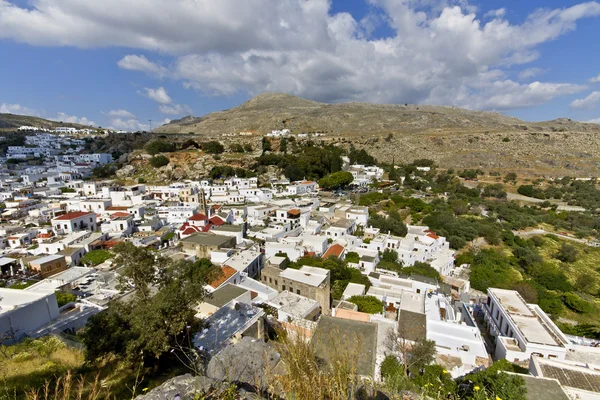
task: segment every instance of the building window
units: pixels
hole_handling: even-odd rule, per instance
[[[272,283],[272,279],[273,278],[269,277],[269,283]]]
[[[278,285],[278,281],[276,279],[275,281],[275,285],[277,286]]]
[[[293,289],[290,285],[289,291],[292,293],[293,293]]]
[[[300,291],[298,288],[296,291],[297,296],[298,295],[300,295]]]
[[[419,294],[421,293],[421,290],[420,289],[416,289],[416,293]]]
[[[282,291],[285,291],[286,290],[286,286],[284,284],[282,287]]]

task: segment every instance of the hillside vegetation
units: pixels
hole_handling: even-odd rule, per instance
[[[438,165],[456,168],[481,168],[500,171],[511,170],[523,175],[542,176],[595,176],[599,175],[600,143],[596,138],[600,131],[600,125],[576,122],[568,119],[531,123],[497,113],[466,110],[453,107],[418,105],[390,105],[359,103],[325,104],[279,93],[264,93],[232,109],[213,113],[198,118],[189,116],[157,128],[155,133],[200,135],[206,138],[226,137],[231,141],[248,139],[248,136],[235,136],[241,132],[250,132],[259,137],[275,129],[289,129],[294,133],[322,132],[324,141],[339,142],[343,145],[353,144],[358,148],[367,148],[378,160],[386,162],[411,162],[417,159],[428,158],[435,160]]]

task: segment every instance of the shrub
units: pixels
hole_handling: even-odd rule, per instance
[[[373,296],[353,296],[348,299],[348,301],[357,305],[359,310],[357,311],[372,314],[377,314],[383,312],[384,305],[382,301]]]
[[[170,152],[175,151],[175,145],[164,140],[158,139],[150,142],[146,144],[145,149],[148,154],[154,155],[165,152]]]
[[[107,260],[113,257],[113,255],[110,251],[106,250],[92,250],[84,255],[82,258],[82,261],[87,264],[94,266],[101,264]]]
[[[588,313],[593,310],[593,306],[575,294],[571,293],[564,293],[563,298],[565,305],[572,310],[579,313]]]
[[[69,303],[74,302],[78,299],[77,298],[74,294],[60,291],[56,291],[58,292],[55,292],[56,300],[57,298],[58,307],[61,307]]]
[[[244,149],[242,145],[237,143],[234,143],[230,145],[230,149],[232,152],[239,153],[243,153],[244,151]]]
[[[150,162],[151,166],[155,168],[159,168],[165,166],[169,164],[169,158],[165,156],[161,155],[159,155],[151,158],[149,162]]]
[[[577,249],[573,246],[567,243],[563,243],[557,254],[554,257],[559,260],[566,263],[572,263],[577,261],[578,255]]]
[[[210,142],[203,143],[202,146],[203,151],[204,151],[209,154],[219,154],[223,153],[225,149],[223,145],[220,142],[216,141],[208,141]]]

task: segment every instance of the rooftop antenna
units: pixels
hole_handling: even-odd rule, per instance
[[[147,120],[149,121],[150,131],[152,131],[152,120],[151,119]]]

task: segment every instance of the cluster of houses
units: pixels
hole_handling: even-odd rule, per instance
[[[48,133],[40,133],[25,137],[25,144],[21,146],[8,146],[5,156],[0,156],[0,163],[4,164],[5,168],[0,170],[0,191],[2,191],[2,200],[11,198],[19,192],[26,195],[39,193],[49,195],[60,193],[60,189],[65,182],[71,182],[89,177],[95,167],[113,162],[111,154],[101,153],[88,154],[82,153],[85,145],[84,140],[66,136],[60,136]],[[28,165],[26,161],[33,158],[42,159],[35,165]],[[12,162],[8,160],[14,160],[22,162]]]
[[[58,127],[54,129],[50,129],[41,127],[33,126],[21,126],[16,129],[20,132],[45,132],[49,133],[53,132],[57,134],[66,134],[73,135],[80,134],[87,135],[92,134],[96,130],[86,128],[80,129],[73,127]]]
[[[137,185],[122,186],[110,181],[85,181],[72,176],[51,181],[47,175],[45,190],[37,191],[36,179],[28,178],[29,186],[12,186],[3,181],[0,194],[5,207],[0,225],[0,279],[4,286],[19,284],[25,289],[0,288],[0,338],[7,341],[82,328],[90,316],[110,306],[111,300],[128,296],[135,287],[124,289],[118,285],[118,273],[110,259],[92,267],[84,256],[95,250],[109,250],[119,243],[130,242],[137,247],[151,247],[166,256],[186,260],[208,259],[223,272],[205,286],[210,295],[196,306],[197,316],[210,322],[192,338],[195,346],[213,356],[245,336],[264,338],[267,324],[274,323],[326,350],[333,335],[342,341],[360,336],[359,374],[379,380],[381,363],[390,352],[389,336],[406,344],[426,338],[435,342],[436,360],[455,378],[489,366],[494,360],[505,359],[529,368],[531,384],[550,381],[556,397],[598,398],[600,394],[600,352],[587,340],[565,335],[537,305],[527,304],[516,291],[490,288],[487,293],[472,291],[463,266],[454,266],[455,255],[445,238],[424,226],[410,226],[402,238],[369,225],[369,208],[354,205],[351,201],[320,191],[316,182],[276,180],[260,187],[256,178],[234,178],[218,181],[188,181],[162,186]],[[291,264],[308,257],[318,259],[340,258],[367,278],[368,284],[349,283],[343,288],[336,287],[329,269]],[[440,274],[440,280],[418,275],[407,276],[379,267],[384,251],[393,250],[404,267],[426,262]],[[383,304],[379,313],[362,313],[350,300],[355,296],[374,296]],[[100,164],[108,160],[102,155],[71,155],[54,156],[57,164],[78,164],[83,156],[88,163]],[[378,180],[378,171],[364,166],[351,166],[362,180]],[[61,291],[75,294],[78,300],[59,307],[55,294]],[[45,139],[40,137],[36,143],[39,147]]]

